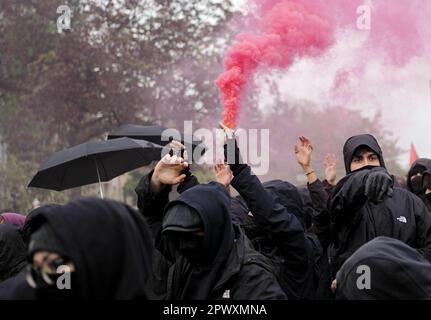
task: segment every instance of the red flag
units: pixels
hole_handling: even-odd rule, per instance
[[[411,143],[410,150],[410,158],[409,163],[411,167],[412,165],[415,161],[419,159],[419,156],[417,152],[413,143]]]

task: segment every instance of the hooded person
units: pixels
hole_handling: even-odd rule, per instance
[[[427,208],[431,215],[431,169],[428,170],[424,171],[422,177],[422,187],[424,191],[424,194],[422,198]]]
[[[431,170],[431,159],[422,158],[415,161],[412,165],[407,175],[407,189],[419,197],[424,202],[427,207],[429,206],[429,197],[426,193],[423,184],[423,176],[425,172]]]
[[[344,262],[362,245],[379,236],[391,237],[399,240],[414,248],[423,255],[426,259],[431,260],[431,217],[422,201],[408,191],[394,185],[394,179],[386,170],[382,151],[375,138],[370,135],[358,135],[347,140],[343,150],[346,170],[347,175],[338,182],[329,200],[329,220],[328,230],[330,237],[329,253],[332,277],[335,278],[336,273]]]
[[[416,300],[431,299],[431,263],[415,250],[403,242],[396,239],[385,237],[377,237],[360,247],[343,265],[337,274],[337,286],[336,293],[337,299],[358,300]]]
[[[153,246],[150,231],[144,220],[136,211],[124,204],[112,201],[88,198],[74,201],[62,206],[56,205],[41,207],[31,213],[26,221],[25,230],[26,236],[30,241],[28,248],[28,255],[30,262],[26,275],[26,280],[35,290],[37,299],[65,299],[69,298],[82,299],[145,299],[147,280],[151,271],[151,261]]]
[[[382,150],[375,137],[369,134],[360,134],[362,135],[351,136],[345,143],[343,150],[344,162],[345,166],[346,174],[350,174],[351,172],[359,169],[366,166],[376,166],[386,168],[383,156]]]
[[[0,225],[0,282],[7,280],[7,279],[16,275],[24,269],[26,265],[26,247],[23,240],[22,236],[19,230],[15,225],[8,223],[4,223]]]
[[[230,212],[230,197],[225,187],[217,182],[192,187],[183,192],[179,198],[169,203],[169,192],[175,183],[163,184],[160,190],[156,191],[151,187],[159,172],[170,170],[169,166],[163,165],[162,160],[156,167],[155,171],[143,177],[136,189],[139,209],[149,222],[156,240],[156,247],[165,260],[154,262],[165,274],[164,279],[162,273],[155,270],[156,286],[153,290],[160,294],[164,289],[165,294],[161,299],[174,300],[209,300],[218,299],[243,300],[286,299],[274,274],[273,268],[267,259],[252,248],[251,244],[239,227],[233,224]]]
[[[425,193],[423,188],[422,177],[424,172],[431,169],[431,159],[421,158],[413,163],[407,175],[407,189],[419,197],[425,202]]]
[[[243,217],[241,226],[253,244],[255,249],[270,259],[276,270],[276,274],[283,289],[289,299],[309,299],[314,297],[315,286],[314,269],[316,256],[320,257],[320,246],[317,240],[307,236],[305,229],[305,216],[302,199],[296,187],[287,182],[279,180],[270,181],[262,184],[258,178],[252,172],[249,165],[241,163],[240,151],[234,138],[228,138],[224,147],[225,151],[225,161],[228,161],[228,149],[230,145],[235,155],[229,165],[230,171],[233,176],[230,185],[241,195],[235,199],[236,204],[233,208],[235,216]]]

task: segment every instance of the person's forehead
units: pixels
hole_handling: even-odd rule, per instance
[[[355,151],[355,156],[364,156],[373,155],[377,155],[377,153],[373,150],[371,148],[364,146],[366,147],[358,147]]]

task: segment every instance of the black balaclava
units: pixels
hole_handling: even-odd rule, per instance
[[[421,194],[423,193],[422,184],[422,177],[418,176],[414,177],[416,178],[410,179],[418,173],[422,173],[427,170],[431,170],[431,159],[422,158],[417,160],[412,164],[412,165],[407,175],[407,189],[413,193],[417,195]]]
[[[344,161],[345,165],[346,174],[351,173],[350,166],[356,150],[361,146],[365,146],[369,148],[376,153],[379,158],[381,167],[386,168],[384,160],[382,151],[375,137],[369,134],[360,134],[362,135],[351,136],[346,142],[343,148]]]
[[[203,223],[197,211],[184,203],[178,203],[170,207],[167,211],[166,211],[162,226],[164,235],[168,236],[179,253],[185,257],[192,263],[196,263],[202,254],[204,237],[201,235],[196,235],[195,232],[203,230]]]

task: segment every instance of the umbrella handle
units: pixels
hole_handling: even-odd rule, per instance
[[[98,178],[99,186],[99,191],[102,199],[104,199],[103,191],[101,183],[100,175],[97,162],[96,157],[94,157],[94,159],[96,167],[97,174]]]

